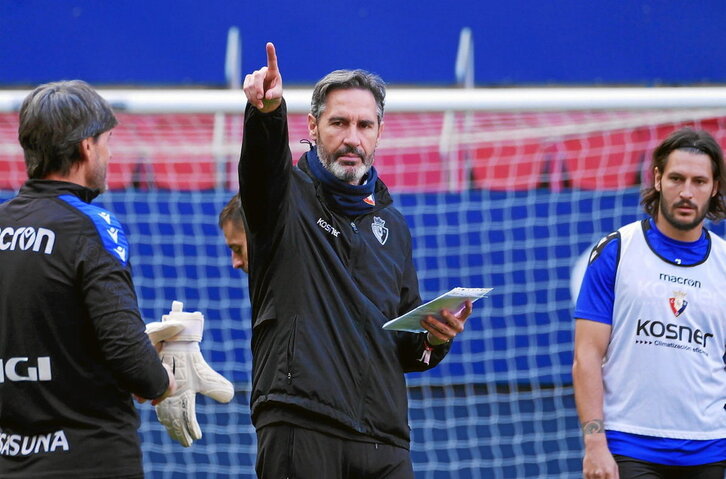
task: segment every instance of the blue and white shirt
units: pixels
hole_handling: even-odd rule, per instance
[[[698,242],[684,243],[667,237],[658,231],[651,219],[630,224],[607,236],[593,249],[575,310],[575,317],[612,325],[611,338],[603,365],[605,428],[611,452],[657,463],[677,465],[705,464],[726,459],[726,372],[723,358],[726,341],[726,304],[722,290],[726,282],[726,242],[705,230]]]

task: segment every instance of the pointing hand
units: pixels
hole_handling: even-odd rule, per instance
[[[282,82],[282,78],[278,66],[275,48],[271,42],[266,43],[267,61],[267,66],[261,68],[246,76],[244,80],[243,89],[248,102],[262,112],[266,113],[275,110],[281,104],[283,91]]]

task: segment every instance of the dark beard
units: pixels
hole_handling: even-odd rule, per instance
[[[661,193],[659,201],[659,210],[665,220],[676,229],[682,231],[689,231],[694,229],[701,224],[706,216],[708,210],[705,208],[703,212],[692,221],[688,222],[679,221],[675,216],[670,213]],[[682,201],[677,203],[673,207],[673,209],[685,204],[685,205],[694,206],[692,202]]]

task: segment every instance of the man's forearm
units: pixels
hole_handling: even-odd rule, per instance
[[[588,435],[596,434],[604,432],[603,398],[604,394],[602,379],[602,372],[601,361],[591,357],[587,358],[577,358],[573,366],[573,380],[576,405],[583,434]]]

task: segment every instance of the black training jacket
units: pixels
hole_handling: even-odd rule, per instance
[[[139,418],[131,397],[132,392],[146,398],[157,398],[167,389],[168,377],[144,331],[128,262],[128,246],[121,225],[109,212],[89,204],[98,192],[72,183],[31,179],[21,189],[18,196],[0,205],[0,477],[109,478],[142,474],[141,450],[138,434]]]
[[[250,293],[253,310],[253,378],[251,408],[256,428],[276,422],[275,416],[264,412],[273,411],[281,421],[330,432],[330,426],[368,439],[407,448],[410,440],[405,372],[426,370],[436,365],[448,353],[448,344],[433,349],[429,364],[422,361],[425,335],[382,330],[383,323],[420,305],[418,282],[412,259],[412,241],[405,219],[394,207],[386,186],[379,179],[375,193],[377,210],[353,219],[339,212],[319,183],[308,172],[306,155],[293,167],[289,145],[286,107],[284,101],[278,109],[266,115],[248,104],[245,116],[244,137],[239,168],[240,191],[248,235],[250,262]]]

